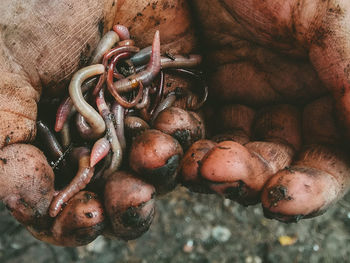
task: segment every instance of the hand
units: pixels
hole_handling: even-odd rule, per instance
[[[201,178],[194,179],[210,190],[225,194],[244,203],[256,202],[265,183],[271,178],[264,188],[262,200],[268,215],[286,221],[317,214],[341,197],[347,189],[345,153],[336,154],[328,147],[314,147],[303,150],[302,144],[312,143],[337,145],[344,144],[343,132],[336,127],[332,112],[332,99],[327,98],[316,100],[330,91],[337,105],[337,121],[347,130],[349,123],[345,99],[348,84],[346,72],[349,38],[344,30],[348,7],[343,3],[326,6],[324,2],[310,1],[317,9],[310,5],[299,9],[294,0],[282,7],[267,3],[256,6],[245,1],[226,1],[223,5],[217,1],[193,1],[192,11],[201,33],[197,47],[203,48],[206,61],[212,66],[208,74],[212,108],[219,111],[222,122],[219,126],[211,123],[212,119],[208,118],[208,128],[212,134],[230,129],[244,146],[229,141],[217,146],[201,162]],[[98,42],[102,28],[106,31],[115,22],[126,25],[141,47],[149,44],[156,28],[160,28],[163,50],[169,50],[173,53],[189,53],[194,49],[196,42],[188,8],[181,8],[184,1],[173,1],[168,5],[162,3],[146,5],[127,0],[118,6],[111,1],[64,1],[54,1],[44,6],[32,1],[21,8],[21,2],[8,1],[0,10],[2,29],[1,81],[1,121],[0,125],[1,159],[1,197],[16,218],[43,239],[51,235],[37,227],[41,221],[47,222],[47,212],[54,194],[53,183],[53,173],[41,152],[34,147],[23,143],[32,141],[35,136],[36,105],[41,93],[41,87],[45,87],[47,93],[58,94],[61,86],[84,62]],[[221,149],[227,149],[229,159],[238,158],[242,173],[236,174],[239,167],[226,169],[227,173],[212,173],[212,167],[222,167],[218,162],[225,153]],[[247,137],[267,141],[264,143],[247,143]],[[228,104],[220,109],[216,109],[219,100]],[[66,245],[66,241],[53,240],[50,236],[50,242]],[[304,185],[305,191],[297,189],[297,193],[293,192],[298,184]],[[267,106],[286,102],[294,106]],[[238,149],[236,156],[231,156],[232,149]],[[257,173],[262,177],[256,187]],[[232,101],[246,106],[232,106]],[[294,6],[292,15],[287,7]],[[310,197],[313,192],[319,193],[316,197]],[[237,129],[243,135],[237,137]],[[27,14],[33,19],[28,22]],[[112,20],[118,8],[117,17]],[[97,202],[93,207],[100,207]]]

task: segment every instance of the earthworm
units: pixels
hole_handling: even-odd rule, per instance
[[[62,130],[64,124],[67,120],[72,114],[72,109],[74,105],[70,97],[68,95],[61,103],[57,110],[56,116],[55,131],[58,132]],[[82,93],[86,92],[95,85],[96,77],[94,77],[84,82],[81,87]]]
[[[61,146],[53,133],[48,127],[48,126],[41,121],[37,121],[37,127],[38,135],[44,140],[41,145],[46,145],[49,151],[49,154],[53,160],[60,158],[63,154],[63,150]]]
[[[126,40],[125,40],[118,42],[118,46],[134,46],[135,44],[134,40],[128,39]]]
[[[160,57],[160,40],[159,31],[157,30],[154,36],[152,47],[152,54],[149,62],[145,70],[130,76],[127,78],[119,80],[114,83],[113,87],[109,87],[109,89],[112,94],[116,91],[123,93],[130,91],[136,88],[139,82],[146,86],[150,84],[154,78],[159,72],[161,68]]]
[[[126,147],[126,143],[124,131],[124,117],[125,111],[123,107],[119,104],[116,102],[112,105],[112,109],[111,110],[114,115],[115,125],[116,133],[119,140],[121,146],[124,151]]]
[[[179,55],[174,55],[173,58],[166,57],[162,57],[161,59],[161,63],[162,69],[171,68],[192,68],[200,65],[202,58],[200,55],[192,54],[187,57]]]
[[[104,159],[102,166],[103,167],[98,168],[97,172],[96,172],[91,180],[91,184],[94,188],[95,187],[99,188],[99,182],[98,182],[103,176],[104,171],[105,173],[106,168],[110,166],[112,158],[113,153],[110,150],[107,155]],[[100,182],[101,184],[101,181]]]
[[[70,131],[70,127],[69,122],[65,122],[62,129],[61,130],[60,135],[61,139],[61,143],[64,149],[67,149],[71,142]]]
[[[128,76],[132,75],[136,73],[136,70],[134,65],[130,59],[127,59],[122,62],[124,64],[121,64],[120,71],[124,76]]]
[[[143,91],[143,95],[142,99],[139,103],[135,105],[135,108],[140,109],[145,108],[148,104],[149,106],[149,87],[145,87]]]
[[[110,149],[110,144],[108,140],[104,137],[103,137],[98,140],[97,140],[93,146],[91,153],[90,162],[90,167],[93,167],[101,160],[107,155]]]
[[[76,126],[77,129],[81,137],[87,140],[91,140],[96,139],[95,134],[92,127],[88,124],[85,117],[84,117],[79,113],[77,113],[75,122]]]
[[[112,173],[118,169],[121,164],[122,158],[122,149],[117,136],[115,128],[113,122],[113,116],[109,109],[104,97],[104,89],[101,89],[96,99],[96,104],[100,113],[102,116],[106,124],[107,128],[106,136],[110,143],[113,154],[110,166],[109,167],[105,172],[106,176]]]
[[[121,53],[121,54],[116,55],[112,60],[109,67],[107,75],[107,87],[111,94],[119,104],[125,108],[129,108],[133,107],[138,103],[141,98],[143,90],[143,86],[141,81],[136,83],[135,84],[136,79],[132,80],[132,85],[136,85],[135,87],[139,86],[139,90],[138,93],[134,99],[130,102],[126,101],[118,92],[115,88],[113,82],[113,76],[114,68],[121,55],[125,53]],[[125,79],[122,79],[118,81],[122,81]]]
[[[115,44],[115,43],[119,41],[119,36],[117,32],[113,31],[110,31],[106,33],[100,41],[97,46],[92,57],[90,64],[95,64],[100,63],[102,58],[106,52],[112,48]]]
[[[56,217],[60,211],[63,204],[67,202],[72,197],[81,190],[85,188],[90,181],[94,173],[94,168],[90,167],[90,150],[84,147],[80,147],[73,150],[72,155],[77,157],[79,161],[79,167],[78,171],[76,175],[70,183],[64,189],[60,191],[58,195],[54,197],[49,209],[49,213],[51,217]]]
[[[113,28],[114,32],[116,32],[119,36],[120,40],[123,40],[130,39],[130,34],[128,28],[122,25],[116,24],[118,25],[114,25]]]
[[[193,68],[199,66],[202,60],[201,56],[196,54],[192,54],[187,57],[180,55],[174,55],[172,59],[168,57],[161,56],[161,67],[162,69],[173,68]],[[143,65],[136,68],[136,72],[140,72],[144,70],[146,67],[146,65]],[[138,54],[137,52],[135,55]]]
[[[145,64],[149,61],[152,51],[152,46],[148,46],[148,47],[142,49],[137,53],[133,55],[130,59],[132,63],[136,66],[144,65]]]
[[[175,93],[172,92],[167,95],[167,97],[162,101],[161,101],[151,117],[151,122],[153,122],[156,118],[160,112],[172,106],[176,99],[176,97]]]
[[[102,63],[106,69],[107,65],[108,67],[108,61],[111,57],[120,55],[118,58],[118,60],[124,58],[126,58],[130,56],[130,53],[128,52],[137,52],[139,49],[137,47],[129,46],[124,46],[120,47],[117,47],[109,51],[104,55]],[[105,73],[101,75],[97,84],[92,93],[95,98],[103,85],[105,81],[106,77],[106,73]],[[119,54],[124,54],[122,55]]]
[[[158,88],[157,86],[157,90],[158,92],[152,108],[150,111],[150,115],[152,116],[153,115],[155,110],[158,106],[160,102],[162,99],[164,90],[165,76],[164,72],[162,71],[160,71],[160,82]]]
[[[127,116],[124,121],[125,124],[125,128],[129,130],[129,131],[136,130],[143,130],[148,129],[150,128],[148,124],[142,119],[138,117],[134,116]]]
[[[106,128],[105,123],[102,117],[97,113],[93,107],[86,102],[82,94],[81,85],[84,80],[92,76],[99,74],[103,74],[105,71],[105,67],[101,64],[94,64],[96,65],[91,65],[77,71],[73,76],[69,86],[69,92],[74,105],[79,113],[81,113],[92,128],[94,137],[97,138],[101,136],[104,132]]]
[[[171,68],[167,69],[174,72],[184,73],[195,78],[196,80],[196,81],[200,82],[202,87],[203,87],[203,94],[201,100],[194,105],[191,105],[191,103],[186,103],[189,105],[187,105],[189,110],[197,110],[201,107],[202,107],[205,102],[206,102],[208,95],[208,87],[206,83],[201,75],[189,70],[180,68]],[[190,101],[190,97],[189,100],[187,101]],[[190,105],[192,106],[189,106]]]

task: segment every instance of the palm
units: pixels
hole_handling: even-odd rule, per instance
[[[349,5],[346,1],[296,1],[252,1],[197,0],[193,1],[178,0],[168,1],[102,1],[52,1],[48,4],[33,0],[21,9],[22,1],[8,1],[0,9],[1,32],[3,36],[1,43],[0,70],[4,77],[0,79],[1,91],[0,95],[1,107],[0,138],[1,158],[12,165],[4,164],[0,174],[3,182],[10,173],[15,175],[13,181],[0,185],[0,196],[14,212],[15,216],[24,224],[30,225],[38,215],[44,215],[53,194],[52,183],[53,175],[40,153],[32,153],[33,147],[14,144],[33,140],[35,132],[36,105],[43,86],[47,93],[55,94],[60,92],[63,85],[78,68],[84,64],[98,40],[101,32],[115,23],[125,24],[142,47],[150,44],[155,28],[160,28],[163,52],[180,53],[203,52],[211,99],[208,105],[208,129],[213,134],[221,132],[243,130],[245,147],[236,145],[240,159],[240,151],[261,155],[253,160],[249,167],[256,167],[250,174],[240,174],[234,169],[223,175],[207,174],[203,163],[201,172],[210,189],[245,203],[256,202],[266,180],[278,172],[270,186],[274,195],[265,198],[265,208],[270,205],[273,216],[286,221],[297,218],[301,215],[312,216],[322,212],[346,191],[348,180],[342,175],[348,173],[342,154],[336,155],[327,148],[315,148],[302,150],[302,143],[334,144],[342,142],[340,129],[336,129],[333,112],[333,99],[323,98],[330,92],[336,100],[336,120],[349,132],[350,116],[347,102],[349,79],[346,67],[350,52],[349,24],[344,23],[350,14]],[[286,174],[285,166],[295,164],[292,168],[303,177],[309,177],[309,170],[321,170],[316,186],[303,199],[293,195],[298,181],[294,185]],[[51,179],[40,184],[33,190],[29,180],[20,191],[15,183],[22,180],[22,171],[16,165],[29,169],[37,168],[34,177],[43,174]],[[337,196],[324,197],[325,182],[335,183],[332,192],[337,192]],[[256,173],[262,174],[261,186],[254,187],[250,178]],[[17,155],[22,155],[26,158],[33,156],[33,167],[25,166]],[[246,141],[257,139],[269,142],[260,146]],[[316,191],[321,197],[312,203],[309,199]],[[281,163],[276,164],[280,151],[286,156]],[[278,199],[275,193],[288,188],[291,192],[283,192]],[[310,201],[312,205],[306,209],[302,204]],[[41,207],[39,209],[27,212],[28,207]],[[47,189],[45,196],[41,196],[40,189]],[[219,112],[220,118],[213,117],[212,112]],[[243,186],[247,191],[237,196]],[[283,204],[271,207],[271,202]],[[279,188],[274,187],[279,177]],[[294,155],[299,152],[297,164]],[[247,114],[240,115],[243,107]],[[284,177],[288,181],[282,188]],[[277,106],[282,103],[294,106]],[[264,165],[270,167],[263,171]],[[51,16],[53,9],[56,15]],[[245,106],[233,107],[238,104]],[[276,105],[266,109],[270,105]]]

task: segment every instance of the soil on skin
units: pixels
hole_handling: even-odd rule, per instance
[[[325,214],[315,219],[303,220],[296,224],[285,224],[272,220],[264,219],[261,206],[243,207],[229,200],[225,200],[217,196],[196,194],[188,192],[185,188],[179,187],[174,191],[157,201],[157,215],[150,230],[138,240],[127,242],[100,237],[87,246],[76,248],[65,248],[52,246],[36,240],[18,223],[11,217],[4,206],[0,205],[0,262],[5,263],[78,262],[95,262],[111,263],[120,262],[145,263],[164,262],[168,263],[179,262],[241,262],[248,263],[271,262],[350,262],[350,193],[342,200]]]

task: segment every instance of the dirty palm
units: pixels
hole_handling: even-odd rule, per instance
[[[321,214],[345,194],[349,186],[349,163],[347,159],[347,146],[350,123],[348,98],[350,41],[349,28],[350,4],[346,1],[223,1],[112,1],[13,1],[5,0],[0,9],[1,36],[0,123],[0,195],[10,212],[37,238],[57,245],[72,246],[86,244],[101,234],[127,239],[136,238],[148,229],[154,215],[155,199],[181,183],[193,191],[219,194],[245,205],[261,202],[266,216],[286,222],[291,222]],[[61,105],[72,110],[60,133],[49,132],[54,126],[56,109]],[[103,61],[104,52],[95,62],[99,44],[107,34],[108,51],[121,48]],[[67,97],[71,79],[76,80],[74,90],[87,89],[86,98],[79,92]],[[79,79],[78,73],[90,64],[97,65],[94,72]],[[90,119],[90,113],[81,109],[78,101],[86,101],[96,115]],[[38,132],[37,146],[48,145],[50,149],[46,156],[32,144]],[[121,141],[120,127],[124,127],[125,145]],[[106,127],[101,131],[87,131],[95,126]],[[73,143],[64,144],[69,134]],[[47,160],[57,163],[53,170]],[[97,118],[102,125],[94,125]],[[138,63],[137,53],[143,62]],[[210,89],[207,99],[206,86]],[[43,119],[37,124],[37,116]]]

